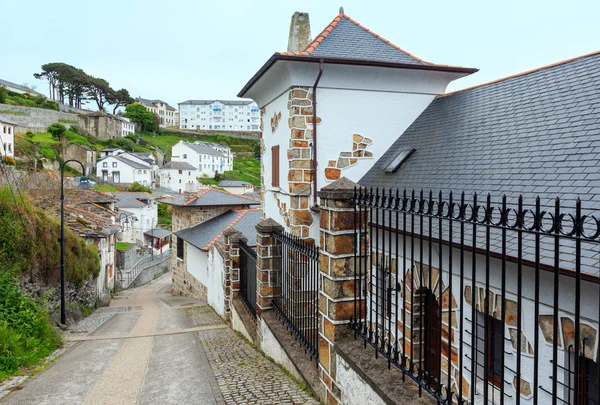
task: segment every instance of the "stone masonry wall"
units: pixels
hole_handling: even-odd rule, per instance
[[[28,131],[37,132],[45,132],[46,128],[53,123],[59,122],[59,120],[67,120],[78,121],[79,116],[76,114],[56,111],[52,110],[37,108],[4,104],[0,104],[0,110],[6,110],[23,114],[5,114],[7,119],[9,119],[17,125],[15,132],[18,133],[24,133]],[[69,128],[71,124],[62,122],[62,124]]]
[[[287,155],[289,162],[288,183],[291,196],[289,209],[287,213],[289,217],[285,222],[294,236],[309,238],[309,229],[313,222],[313,217],[309,209],[309,203],[313,178],[315,171],[313,167],[311,142],[313,138],[313,101],[312,90],[308,87],[294,87],[289,90],[288,97],[288,105],[289,115],[288,124],[291,134]],[[317,124],[321,122],[321,118],[317,117]]]

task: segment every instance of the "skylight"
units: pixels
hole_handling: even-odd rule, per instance
[[[394,160],[385,168],[384,172],[387,173],[395,173],[401,166],[416,150],[415,148],[409,148],[400,152]]]

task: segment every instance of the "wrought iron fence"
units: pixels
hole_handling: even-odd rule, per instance
[[[247,309],[249,313],[255,321],[257,317],[256,312],[257,301],[256,288],[257,281],[256,268],[256,251],[242,241],[239,242],[240,270],[240,287],[239,296],[242,302]]]
[[[284,232],[273,233],[275,253],[276,268],[280,269],[280,278],[277,288],[280,292],[273,300],[273,305],[277,315],[300,343],[304,346],[305,350],[314,360],[318,360],[318,313],[319,271],[319,248],[310,241],[301,239]]]
[[[354,284],[355,303],[352,324],[354,331],[375,349],[375,356],[381,355],[402,371],[402,379],[408,376],[419,384],[419,394],[425,389],[442,404],[549,404],[600,405],[599,381],[600,257],[600,218],[583,212],[581,201],[575,200],[573,209],[565,208],[557,198],[548,209],[543,207],[539,197],[529,205],[520,197],[510,201],[505,195],[495,204],[489,195],[484,198],[460,196],[393,190],[369,190],[362,188],[355,190],[356,242]]]

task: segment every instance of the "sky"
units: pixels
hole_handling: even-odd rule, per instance
[[[461,89],[592,52],[600,50],[600,1],[504,0],[499,2],[430,0],[426,1],[305,0],[301,2],[274,0],[241,1],[167,0],[58,0],[54,1],[22,0],[1,3],[3,41],[0,47],[0,78],[21,84],[26,83],[36,85],[39,92],[47,93],[47,83],[33,78],[43,63],[64,62],[82,69],[89,74],[106,79],[114,89],[127,88],[132,96],[163,100],[174,106],[188,99],[234,99],[243,86],[274,52],[286,50],[290,19],[294,11],[309,12],[313,38],[334,19],[342,5],[346,14],[393,43],[422,59],[436,63],[479,68],[480,72],[452,83],[447,91]]]

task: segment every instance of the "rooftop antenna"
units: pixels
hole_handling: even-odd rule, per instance
[[[339,14],[344,14],[344,8],[342,7],[340,7],[339,12]]]

